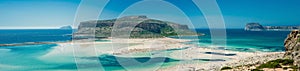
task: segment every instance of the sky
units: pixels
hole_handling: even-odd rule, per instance
[[[300,0],[234,0],[216,0],[217,6],[222,15],[208,15],[204,14],[194,1],[190,0],[147,0],[143,1],[137,0],[101,0],[93,2],[88,3],[80,0],[0,0],[0,29],[38,29],[57,28],[63,26],[77,24],[77,25],[82,21],[92,20],[97,19],[105,20],[106,19],[111,19],[124,16],[133,15],[146,15],[150,18],[174,22],[188,25],[193,28],[208,28],[206,17],[217,17],[215,16],[223,17],[226,28],[243,28],[246,23],[256,22],[266,26],[300,26]],[[213,6],[205,5],[204,4],[204,8],[213,8]],[[88,16],[81,16],[83,15],[90,15]],[[94,1],[92,0],[85,0],[88,1]],[[209,12],[215,12],[214,10]]]

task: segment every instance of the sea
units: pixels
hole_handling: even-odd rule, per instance
[[[248,52],[280,52],[285,51],[284,46],[284,41],[287,36],[290,32],[291,31],[246,31],[243,29],[227,29],[222,31],[226,31],[226,36],[225,40],[224,38],[214,39],[217,40],[221,40],[226,41],[226,46],[219,44],[221,45],[216,44],[212,44],[212,39],[210,34],[211,32],[209,29],[196,29],[196,32],[206,34],[202,36],[196,36],[199,38],[189,43],[194,44],[196,44],[203,47],[209,47],[213,45],[214,47],[216,46],[221,48],[219,49],[224,49],[237,51]],[[192,37],[190,36],[185,36],[187,37],[181,37],[184,39],[188,39]],[[220,35],[213,35],[217,37]],[[223,36],[225,35],[221,35],[219,36]],[[193,36],[192,39],[194,38]],[[215,31],[211,31],[213,32]]]
[[[41,57],[45,55],[54,50],[54,47],[59,46],[56,44],[38,44],[34,45],[30,45],[8,46],[0,46],[0,71],[60,71],[64,70],[69,71],[77,71],[75,60],[71,58],[65,62],[59,61],[59,58],[51,58],[52,62],[49,62],[41,60]],[[245,31],[242,29],[223,29],[226,30],[226,46],[215,44],[213,46],[217,46],[217,49],[231,50],[235,51],[246,52],[283,52],[284,48],[283,44],[285,39],[290,32],[291,31]],[[69,35],[72,34],[73,30],[48,29],[2,29],[0,32],[0,44],[19,44],[31,42],[64,42],[72,40],[72,36]],[[210,34],[210,29],[194,29],[199,33],[206,34],[201,36],[184,36],[180,38],[181,39],[190,39],[193,40],[185,44],[194,44],[204,48],[208,48],[212,46],[211,35]],[[114,55],[103,54],[95,59],[99,59],[105,71],[114,71],[118,70],[121,71],[126,70],[117,62],[116,58],[130,59],[131,58],[112,56]],[[161,58],[165,59],[164,64],[161,64],[166,67],[172,65],[180,60],[170,58],[166,57],[159,57],[156,59],[161,59]],[[133,58],[139,61],[144,62],[150,59],[150,57],[139,57]],[[151,65],[150,63],[149,66],[158,64],[154,61]],[[108,42],[106,41],[96,41],[99,42]],[[195,40],[195,37],[200,38]],[[131,65],[135,68],[137,66]],[[174,38],[180,39],[176,37],[175,37],[170,38]],[[223,38],[219,40],[224,40]],[[147,67],[146,65],[142,67]]]
[[[52,29],[14,29],[2,30],[4,29],[0,30],[0,38],[1,36],[0,41],[1,39],[0,44],[11,44],[18,43],[35,42],[49,42],[62,41],[66,41],[71,40],[71,36],[67,36],[71,34],[72,34],[73,31],[72,30],[68,30]]]

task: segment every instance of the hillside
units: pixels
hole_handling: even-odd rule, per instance
[[[146,17],[148,16],[126,16],[121,18],[116,19],[104,20],[93,20],[81,22],[76,33],[78,35],[94,35],[97,37],[129,37],[125,35],[127,34],[130,35],[131,38],[147,38],[160,37],[164,37],[180,35],[196,35],[196,33],[190,30],[187,25],[183,25],[171,22],[163,21],[154,19],[150,19]]]

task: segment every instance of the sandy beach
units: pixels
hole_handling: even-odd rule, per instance
[[[58,46],[48,53],[39,59],[46,60],[53,57],[58,55],[71,57],[75,55],[79,57],[94,56],[98,56],[102,54],[110,54],[118,56],[124,56],[133,57],[135,53],[147,52],[158,51],[171,50],[175,51],[170,52],[166,55],[161,54],[149,55],[156,57],[167,57],[175,59],[182,60],[183,62],[173,66],[165,68],[161,68],[156,71],[175,71],[173,70],[181,71],[198,70],[202,71],[211,70],[215,71],[219,70],[223,66],[239,66],[249,64],[258,63],[262,63],[266,61],[276,59],[282,57],[283,53],[281,52],[243,52],[233,51],[218,49],[214,49],[207,47],[203,47],[190,44],[185,44],[184,42],[192,41],[190,40],[179,39],[167,38],[162,38],[140,39],[113,39],[101,39],[100,42],[94,42],[90,40],[80,40],[64,43],[58,43]],[[207,60],[204,62],[196,62],[200,60]],[[63,62],[67,60],[62,59],[58,60]],[[58,56],[54,58],[59,58]]]

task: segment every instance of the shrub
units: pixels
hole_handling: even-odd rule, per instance
[[[280,62],[282,62],[282,59],[276,59],[278,60],[273,60],[268,62],[264,64],[261,64],[261,65],[257,67],[257,68],[261,69],[259,68],[281,68]]]
[[[282,65],[293,65],[294,60],[290,59],[284,59],[282,63]]]
[[[264,70],[255,69],[250,70],[253,71],[262,71]]]
[[[222,67],[221,70],[233,69],[231,67]]]
[[[289,68],[285,67],[282,69],[286,70]]]
[[[292,65],[294,66],[288,67],[294,69],[295,70],[299,69],[298,66]]]

